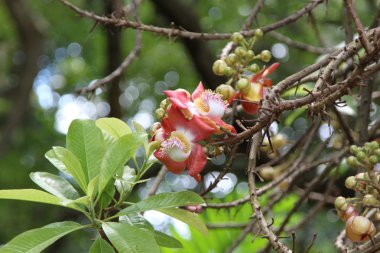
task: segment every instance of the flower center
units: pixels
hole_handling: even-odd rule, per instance
[[[186,160],[189,156],[191,152],[191,143],[182,132],[181,132],[176,131],[172,132],[169,138],[163,142],[162,143],[163,150],[173,161],[178,162],[182,162]]]
[[[212,118],[222,118],[227,108],[227,106],[226,101],[224,101],[221,95],[213,92],[211,90],[207,90],[201,94],[197,99],[195,99],[194,103],[200,114],[211,117]]]

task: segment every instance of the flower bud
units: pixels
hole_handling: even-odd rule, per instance
[[[157,108],[159,109],[156,109],[155,113],[158,120],[159,119],[163,118],[165,114],[165,110],[161,108]]]
[[[250,86],[250,81],[246,78],[242,78],[238,80],[237,85],[237,89],[241,91],[242,91],[248,88],[249,84]]]
[[[168,99],[165,99],[161,101],[160,104],[160,108],[166,109],[170,102]]]
[[[274,177],[274,168],[270,166],[265,166],[267,167],[263,167],[259,172],[260,175],[264,180],[269,181],[273,179]]]
[[[369,158],[370,163],[374,165],[378,163],[379,159],[378,160],[378,156],[374,155],[371,155]]]
[[[373,152],[373,154],[379,157],[380,157],[380,149],[375,149]]]
[[[363,199],[363,204],[371,206],[375,206],[379,204],[379,202],[373,195],[369,194],[368,194],[364,196]]]
[[[232,53],[230,54],[225,58],[225,62],[230,66],[233,66],[238,60],[238,58],[236,54]]]
[[[378,221],[380,220],[380,211],[377,211],[374,216],[374,218],[377,222]]]
[[[234,71],[232,68],[227,66],[225,69],[224,74],[224,75],[229,76],[233,75]]]
[[[361,242],[369,240],[370,238],[371,237],[375,235],[376,231],[374,224],[367,218],[363,216],[353,216],[347,220],[346,225],[346,234],[349,239],[353,242]]]
[[[377,141],[373,141],[369,143],[370,148],[373,150],[380,148],[379,147],[379,143]]]
[[[349,156],[347,159],[347,164],[351,167],[355,167],[360,165],[359,161],[358,160],[355,156]]]
[[[254,73],[258,73],[260,71],[260,67],[256,64],[253,64],[249,66],[248,69],[250,72]]]
[[[245,37],[241,34],[237,32],[236,32],[232,34],[231,39],[233,42],[238,44],[239,43],[243,42],[244,38]]]
[[[261,61],[265,62],[269,62],[270,61],[272,56],[270,52],[271,51],[265,50],[263,50],[260,55],[260,57]]]
[[[357,184],[356,184],[354,189],[359,191],[364,189],[366,185],[366,182],[362,180],[366,179],[365,178],[365,173],[358,173],[355,177]]]
[[[248,50],[245,56],[247,58],[245,59],[252,60],[253,60],[255,56],[254,52],[252,50]]]
[[[349,176],[351,177],[346,178],[345,183],[345,187],[349,189],[354,189],[357,183],[356,180],[357,179],[353,176]]]
[[[366,154],[364,153],[366,152],[360,151],[356,154],[356,156],[360,162],[365,162],[368,158]]]
[[[347,210],[348,204],[347,206],[346,200],[347,199],[341,196],[340,196],[336,198],[335,203],[335,208],[339,211],[343,211]]]
[[[256,29],[255,32],[254,36],[257,38],[261,38],[263,35],[264,34],[262,30],[260,29]]]
[[[157,131],[157,130],[161,128],[161,124],[160,122],[157,122],[153,123],[150,129],[150,134],[153,136]]]
[[[278,134],[274,136],[271,141],[272,141],[273,148],[277,150],[284,146],[287,142],[287,136],[283,134]]]
[[[351,147],[350,145],[350,151],[352,154],[356,154],[359,150],[357,146],[356,145],[352,145]]]
[[[216,88],[216,92],[222,95],[222,98],[227,101],[228,101],[235,95],[235,91],[232,86],[224,84],[221,84]]]
[[[225,74],[225,70],[227,67],[227,65],[225,61],[221,60],[216,60],[218,61],[215,61],[212,68],[214,73],[221,76]]]
[[[246,49],[245,49],[242,47],[237,47],[234,52],[238,57],[243,57],[245,56],[247,52]]]

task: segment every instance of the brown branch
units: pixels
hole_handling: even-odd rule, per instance
[[[254,211],[255,217],[257,220],[262,232],[267,236],[274,250],[281,253],[288,253],[292,251],[287,248],[284,244],[280,242],[278,237],[273,233],[268,224],[262,212],[260,204],[258,200],[258,197],[256,189],[255,176],[255,171],[256,163],[258,148],[260,144],[261,138],[261,132],[257,132],[252,138],[251,147],[249,155],[248,170],[248,184],[250,196],[250,202],[252,207]]]
[[[167,166],[162,166],[161,169],[155,178],[153,183],[148,192],[147,196],[150,196],[155,195],[158,189],[160,184],[163,180],[168,171],[169,170],[165,167]]]
[[[338,120],[339,124],[341,127],[348,140],[350,145],[352,145],[356,142],[355,141],[352,135],[350,127],[348,125],[341,114],[334,105],[333,107],[332,105],[332,109]]]
[[[352,0],[345,0],[349,12],[353,19],[356,26],[357,30],[359,34],[359,38],[362,44],[365,49],[366,53],[369,54],[371,53],[373,49],[368,39],[364,30],[364,28],[359,18],[353,5],[353,4]]]
[[[119,27],[127,27],[139,30],[146,31],[163,35],[170,37],[180,37],[192,39],[213,40],[221,40],[230,39],[232,33],[201,33],[186,31],[180,29],[168,28],[154,26],[148,25],[133,21],[112,17],[113,18],[98,15],[94,13],[80,8],[66,0],[57,0],[81,16],[93,19],[94,20],[99,23],[113,25]],[[294,22],[316,7],[325,0],[312,0],[305,6],[299,10],[295,13],[279,21],[261,28],[265,33],[279,28]],[[243,36],[250,37],[254,35],[256,29],[243,32],[242,33]]]

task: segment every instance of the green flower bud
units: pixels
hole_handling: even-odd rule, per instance
[[[159,119],[163,118],[165,114],[165,110],[161,108],[157,108],[159,109],[156,109],[155,113],[158,120]]]
[[[222,84],[216,88],[216,92],[220,94],[221,94],[223,99],[228,101],[228,100],[234,96],[235,92],[235,90],[230,85]]]
[[[347,164],[351,167],[355,167],[359,165],[359,163],[358,159],[354,156],[349,156],[347,159]]]
[[[379,148],[379,143],[377,141],[373,141],[369,143],[370,146],[372,150],[374,150]]]
[[[245,56],[247,52],[246,49],[245,49],[242,47],[236,47],[234,53],[239,57],[243,57]]]
[[[160,104],[160,108],[166,109],[170,102],[168,99],[163,99],[165,100],[162,100]]]
[[[356,183],[356,178],[353,176],[349,176],[351,177],[346,178],[345,183],[345,187],[349,189],[354,189],[355,186],[357,182]]]
[[[221,76],[225,74],[225,70],[227,67],[227,65],[225,61],[221,60],[216,60],[218,61],[215,61],[212,68],[214,73]]]
[[[248,69],[250,72],[254,73],[258,73],[260,71],[260,67],[256,64],[253,64],[249,66]]]
[[[244,36],[241,34],[237,32],[236,32],[232,34],[231,39],[233,42],[238,44],[239,43],[243,42],[244,40]]]
[[[265,62],[269,62],[270,61],[272,56],[270,51],[266,50],[265,50],[263,51],[262,51],[260,55],[261,59],[261,61]]]
[[[375,206],[379,204],[379,202],[373,195],[369,194],[368,194],[364,196],[363,199],[363,204],[371,206]]]
[[[230,54],[225,58],[225,62],[230,66],[233,66],[238,60],[238,58],[236,54],[232,53]]]
[[[260,38],[262,37],[264,33],[263,32],[261,29],[256,29],[255,32],[254,36],[259,39]]]
[[[234,71],[234,69],[231,69],[233,68],[227,66],[225,69],[224,74],[224,75],[229,76],[233,75]]]
[[[252,50],[248,50],[245,57],[247,58],[245,59],[252,60],[253,60],[255,56],[254,52]]]
[[[241,91],[245,89],[249,86],[250,82],[249,80],[245,78],[242,78],[238,80],[237,85],[237,89]]]
[[[357,159],[361,162],[363,162],[367,161],[368,158],[366,154],[364,153],[366,152],[360,151],[356,154]]]
[[[359,151],[357,146],[356,145],[352,145],[351,147],[350,145],[350,152],[353,154],[355,154]]]
[[[344,211],[346,210],[348,206],[346,202],[346,198],[342,197],[343,196],[338,196],[340,197],[337,197],[335,201],[335,205],[336,209],[340,211]]]
[[[380,149],[375,149],[373,152],[373,154],[379,157],[380,157]]]
[[[379,162],[379,158],[375,155],[371,155],[369,158],[370,163],[373,164],[373,165],[378,163]]]

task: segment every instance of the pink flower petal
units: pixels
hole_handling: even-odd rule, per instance
[[[192,150],[190,156],[187,160],[187,167],[189,171],[189,175],[193,177],[199,182],[201,180],[201,176],[200,174],[203,170],[207,162],[207,158],[205,154],[201,145],[197,143],[193,145]]]
[[[193,101],[201,95],[204,91],[205,90],[203,85],[202,82],[199,82],[198,86],[197,87],[192,94],[192,96],[191,97]]]

